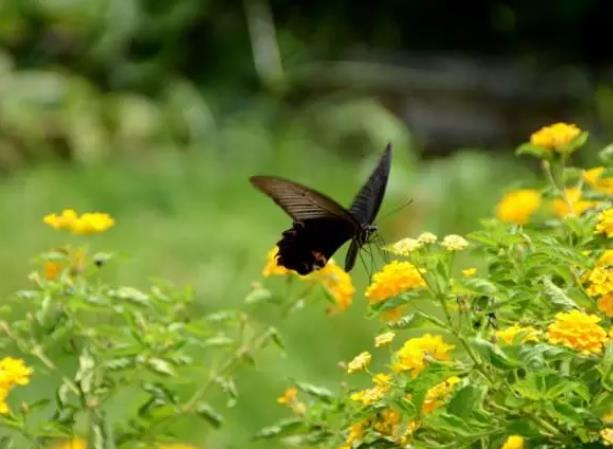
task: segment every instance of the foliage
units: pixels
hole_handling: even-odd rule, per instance
[[[598,447],[612,443],[610,426],[613,414],[613,345],[611,327],[613,312],[613,253],[610,247],[612,193],[609,188],[611,168],[606,149],[601,155],[606,167],[586,171],[569,165],[571,151],[579,150],[587,134],[558,125],[547,130],[551,145],[533,137],[530,152],[524,144],[517,151],[541,159],[545,182],[529,191],[529,201],[522,201],[525,195],[505,196],[506,209],[518,209],[482,222],[482,228],[467,235],[467,240],[455,234],[440,240],[430,232],[413,239],[408,238],[386,248],[397,258],[374,275],[365,295],[369,302],[369,316],[383,318],[386,324],[374,342],[374,350],[365,350],[344,366],[350,376],[336,393],[297,381],[291,401],[280,402],[290,407],[294,415],[260,431],[256,438],[279,438],[287,444],[306,447],[373,448],[535,448]],[[478,255],[478,267],[464,267],[462,255],[469,250]],[[368,388],[359,388],[354,380],[366,376],[373,378]],[[561,200],[566,208],[561,212],[551,204]],[[569,197],[568,189],[578,189],[579,197]]]
[[[65,245],[41,254],[37,260],[38,269],[29,276],[34,288],[19,291],[3,310],[5,317],[0,323],[2,352],[27,361],[33,385],[40,385],[34,396],[23,398],[21,405],[7,407],[0,419],[4,437],[4,447],[49,447],[55,441],[70,441],[80,435],[90,448],[132,448],[173,447],[169,442],[176,441],[175,425],[183,420],[200,419],[214,427],[221,426],[223,419],[212,399],[223,395],[228,406],[233,406],[238,397],[235,374],[242,365],[251,363],[255,353],[276,340],[276,330],[255,323],[242,312],[234,310],[199,311],[194,302],[194,292],[188,288],[178,288],[166,281],[160,281],[143,290],[127,285],[110,285],[103,281],[102,272],[114,263],[115,254],[91,250],[88,243],[80,242],[78,246]],[[52,227],[82,234],[82,221],[100,225],[88,230],[89,235],[106,231],[112,219],[107,214],[77,214],[73,211],[65,211],[60,215],[49,215],[44,221]],[[65,227],[58,227],[51,218],[71,218]],[[200,382],[186,382],[186,378],[198,378]]]

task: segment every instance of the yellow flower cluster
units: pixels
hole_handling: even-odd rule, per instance
[[[364,434],[364,421],[360,421],[351,425],[348,432],[344,442],[338,449],[351,449],[354,447],[354,443],[358,442],[363,438]]]
[[[322,269],[313,272],[306,276],[306,280],[318,282],[322,285],[334,300],[337,308],[342,311],[347,309],[351,306],[353,297],[355,293],[355,288],[352,282],[351,276],[342,268],[331,259]]]
[[[23,386],[28,384],[32,373],[32,369],[24,364],[26,363],[22,359],[18,359],[11,357],[5,357],[0,362],[0,414],[8,414],[9,410],[6,399],[11,389],[16,385]]]
[[[434,234],[430,232],[424,232],[419,235],[417,239],[411,238],[405,238],[400,240],[385,249],[391,252],[398,255],[403,256],[408,256],[412,252],[421,248],[427,245],[433,244],[437,242],[438,237]]]
[[[537,190],[531,189],[521,189],[507,192],[496,206],[496,217],[501,221],[505,223],[511,223],[519,225],[523,225],[527,223],[532,215],[537,211],[541,204],[541,195]]]
[[[355,358],[348,363],[347,368],[347,373],[352,375],[352,373],[364,370],[370,363],[372,359],[372,355],[369,352],[365,351],[356,356]]]
[[[613,446],[613,428],[605,428],[600,431],[600,434],[603,442],[605,446]]]
[[[384,333],[380,334],[375,337],[375,347],[380,347],[385,346],[391,344],[396,335],[393,331],[389,331]]]
[[[477,274],[477,270],[475,267],[472,267],[462,270],[463,277],[464,276],[468,278],[473,277]]]
[[[55,449],[87,449],[87,441],[81,438],[73,438],[73,439],[62,441],[52,447]]]
[[[401,415],[397,410],[391,409],[385,409],[377,414],[377,418],[373,424],[373,428],[379,433],[385,436],[392,436],[397,426],[400,421]]]
[[[509,436],[501,447],[501,449],[524,449],[524,438],[518,435],[512,435],[510,436]]]
[[[460,251],[468,247],[469,243],[462,237],[458,235],[454,234],[449,235],[445,236],[441,244],[443,247],[449,251]]]
[[[456,376],[452,376],[444,381],[437,384],[429,389],[426,394],[422,406],[422,413],[427,414],[442,406],[450,396],[457,384],[461,382],[460,378]]]
[[[599,213],[595,232],[599,234],[605,234],[607,238],[613,237],[613,208],[609,208]]]
[[[586,276],[586,283],[588,284],[586,290],[589,295],[598,299],[597,305],[600,310],[610,317],[613,316],[613,250],[606,250],[597,262],[595,266]]]
[[[308,282],[316,282],[323,286],[330,295],[334,299],[336,306],[339,310],[345,310],[351,306],[355,290],[352,280],[350,275],[331,259],[322,269],[314,271],[305,276],[301,276],[291,270],[277,264],[278,247],[276,245],[267,253],[266,262],[262,270],[262,276],[266,277],[275,276],[296,275],[302,280]]]
[[[274,246],[271,250],[269,250],[266,257],[266,261],[261,273],[263,277],[278,276],[292,274],[293,272],[284,267],[277,264],[278,247]]]
[[[407,340],[404,344],[395,354],[395,360],[392,366],[393,370],[397,372],[401,372],[408,371],[414,376],[420,373],[426,366],[428,359],[435,359],[441,361],[447,361],[450,357],[449,353],[454,347],[454,346],[444,342],[441,336],[434,336],[430,334],[426,334],[421,337],[414,338]]]
[[[605,170],[605,168],[601,166],[584,171],[583,176],[583,180],[595,190],[606,194],[613,195],[613,177],[604,177],[602,176]]]
[[[531,135],[530,143],[535,146],[549,150],[560,151],[564,149],[564,147],[570,143],[581,134],[581,130],[574,124],[560,123],[556,123],[550,126],[546,126]]]
[[[350,397],[351,400],[359,402],[366,406],[373,404],[381,400],[391,388],[391,381],[392,379],[390,375],[382,373],[377,373],[372,379],[374,386],[370,388],[353,393]]]
[[[85,213],[79,216],[73,209],[65,209],[59,214],[48,214],[43,218],[43,222],[48,225],[57,230],[66,230],[76,235],[89,235],[103,232],[114,226],[115,222],[113,218],[108,213],[94,212]]]
[[[604,345],[608,339],[606,331],[602,327],[597,324],[600,320],[599,316],[586,314],[577,310],[573,310],[569,312],[561,312],[556,314],[554,322],[548,326],[547,337],[549,342],[553,344],[559,344],[577,350],[584,354],[596,353],[597,354],[601,353]]]
[[[556,198],[552,201],[551,205],[553,212],[557,217],[562,218],[569,216],[578,216],[584,213],[586,210],[597,206],[597,202],[582,199],[582,192],[580,188],[576,187],[571,187],[564,190],[565,198]]]
[[[538,341],[538,331],[531,326],[527,326],[523,327],[515,323],[513,326],[502,329],[496,332],[496,336],[498,340],[502,341],[507,344],[512,344],[514,341],[517,335],[521,335],[521,342],[524,343],[530,341]]]
[[[294,413],[298,415],[302,415],[306,412],[306,408],[305,404],[298,400],[298,389],[294,386],[293,386],[286,389],[277,399],[277,404],[288,406]]]
[[[374,274],[373,279],[366,291],[365,295],[371,304],[375,304],[415,288],[423,287],[425,284],[421,274],[415,266],[408,262],[397,261],[393,261],[384,266],[380,271]]]

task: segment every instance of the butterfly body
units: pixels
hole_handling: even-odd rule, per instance
[[[255,176],[249,179],[254,186],[269,196],[294,219],[292,227],[283,232],[281,240],[277,243],[278,249],[277,263],[302,275],[307,274],[326,265],[331,256],[347,241],[351,240],[345,263],[345,270],[349,271],[353,266],[359,250],[377,229],[373,222],[382,201],[389,173],[391,158],[391,149],[388,145],[376,168],[358,194],[349,209],[344,208],[328,197],[307,187],[282,178],[269,176]]]

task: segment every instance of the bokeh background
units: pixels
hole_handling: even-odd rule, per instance
[[[240,376],[240,403],[226,411],[226,424],[218,430],[201,427],[184,429],[187,440],[208,448],[272,448],[276,443],[249,441],[253,431],[285,415],[274,399],[295,378],[335,388],[343,376],[337,365],[367,345],[380,323],[363,319],[365,306],[359,293],[350,312],[330,317],[321,302],[284,318],[272,305],[244,306],[243,300],[253,282],[258,280],[265,255],[290,220],[246,181],[252,174],[277,174],[311,185],[347,205],[388,141],[394,145],[393,171],[380,219],[383,237],[389,241],[427,230],[437,233],[470,231],[489,215],[504,189],[530,183],[537,166],[513,156],[513,149],[539,127],[554,121],[570,121],[591,132],[589,147],[578,156],[590,162],[595,149],[613,140],[613,48],[609,43],[613,2],[592,0],[459,2],[352,2],[253,0],[226,2],[219,0],[4,0],[0,2],[0,213],[0,295],[5,297],[26,284],[34,254],[67,241],[41,224],[42,215],[69,207],[110,212],[118,221],[115,229],[92,240],[96,248],[116,251],[120,260],[108,274],[115,282],[142,287],[158,276],[195,287],[203,310],[240,306],[259,320],[277,325],[286,342],[286,354],[267,350]],[[352,274],[360,293],[368,280],[359,264]],[[385,216],[411,198],[411,206]]]

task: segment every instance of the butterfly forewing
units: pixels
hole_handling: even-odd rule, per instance
[[[296,221],[302,221],[321,218],[335,218],[343,220],[349,225],[357,228],[359,224],[351,213],[330,198],[305,186],[282,178],[269,176],[254,176],[249,179],[253,185],[270,197],[289,215]]]
[[[367,181],[356,196],[350,208],[351,214],[363,225],[372,223],[376,217],[383,199],[389,175],[391,160],[391,146],[388,144],[375,169]]]

